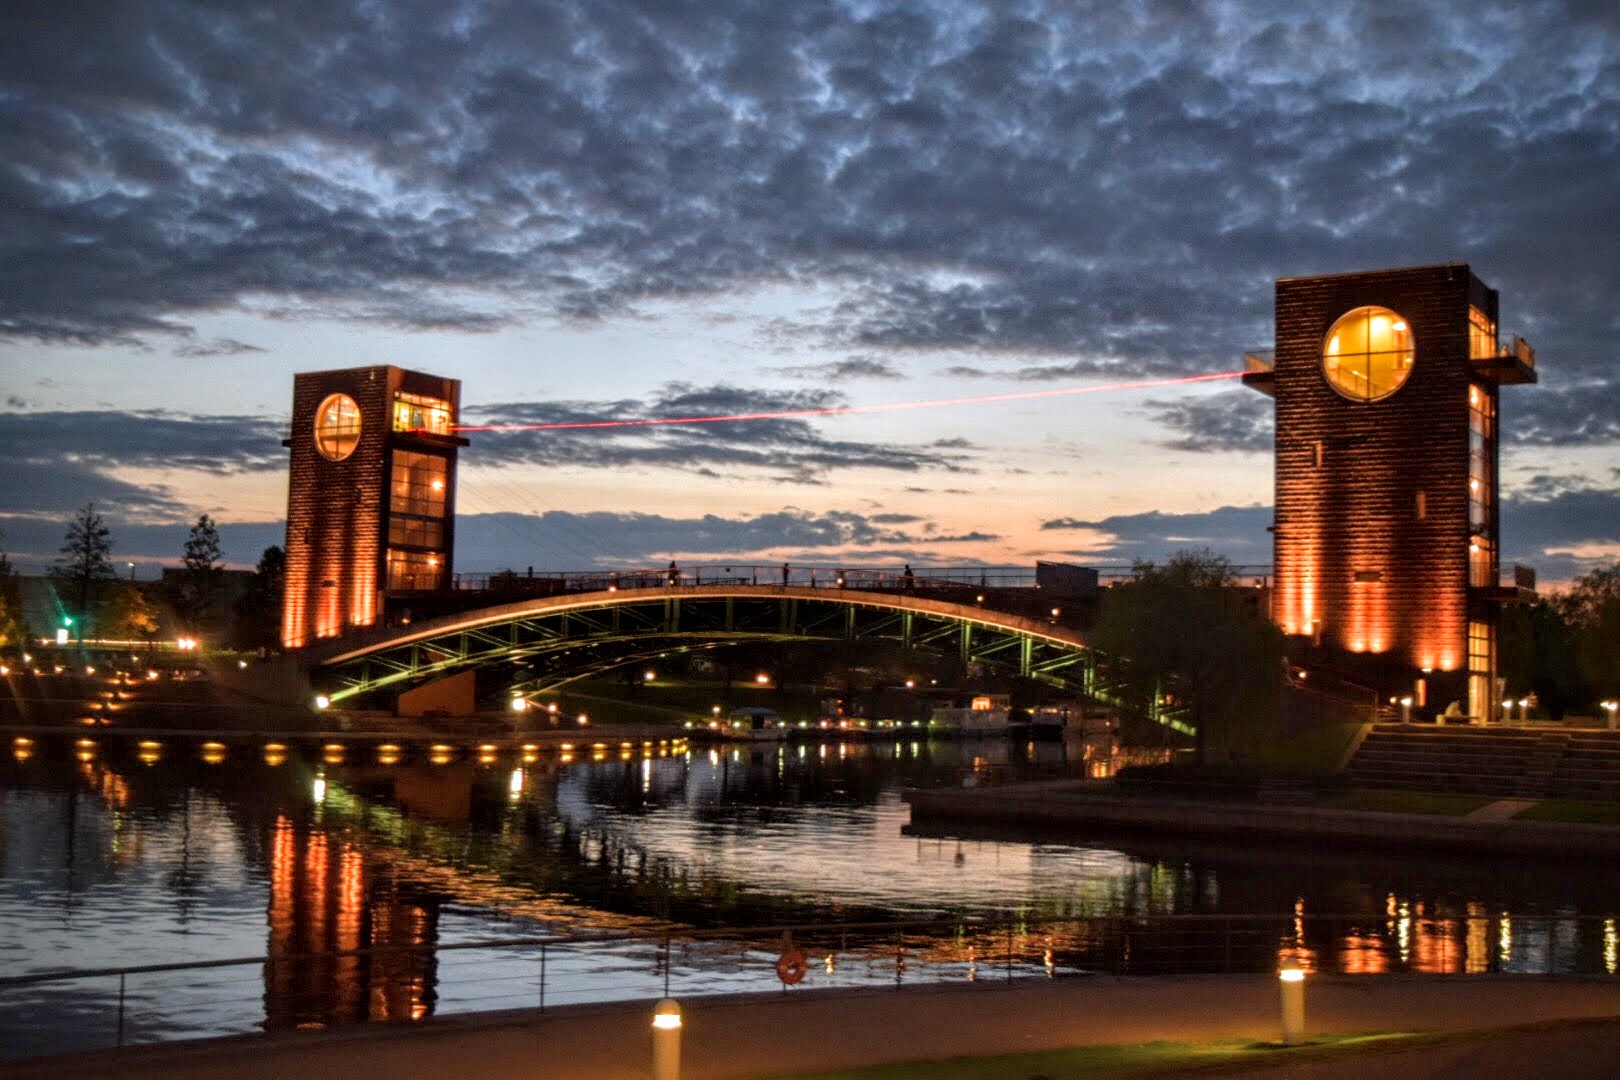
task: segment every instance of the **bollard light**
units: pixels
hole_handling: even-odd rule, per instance
[[[1304,1028],[1304,990],[1305,972],[1296,960],[1284,961],[1278,973],[1281,996],[1281,1012],[1283,1043],[1290,1046],[1299,1045],[1305,1041]]]
[[[653,1080],[680,1080],[680,1051],[682,1020],[682,1012],[679,1003],[669,997],[658,1002],[652,1019],[653,1037],[653,1055],[652,1072]]]

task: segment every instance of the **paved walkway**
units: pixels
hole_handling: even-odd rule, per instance
[[[882,1062],[1010,1053],[1070,1046],[1229,1038],[1278,1038],[1278,983],[1270,976],[1119,978],[1097,976],[1003,986],[971,985],[893,990],[693,999],[687,1002],[683,1080],[736,1080],[795,1071],[832,1070]],[[397,1080],[475,1076],[559,1078],[563,1080],[633,1080],[650,1074],[650,1004],[562,1008],[539,1017],[446,1019],[410,1028],[362,1027],[327,1033],[291,1033],[46,1059],[0,1068],[0,1080],[79,1078],[273,1078],[358,1080],[374,1076]],[[1313,1032],[1457,1031],[1560,1019],[1620,1016],[1620,984],[1603,978],[1317,977],[1307,988],[1307,1028]],[[1561,1075],[1532,1069],[1534,1055],[1503,1058],[1526,1065],[1524,1073],[1493,1067],[1476,1074],[1497,1077]],[[1590,1039],[1574,1034],[1571,1043],[1584,1046]]]

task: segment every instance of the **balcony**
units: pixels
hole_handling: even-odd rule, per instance
[[[1476,376],[1486,381],[1500,385],[1534,384],[1537,380],[1534,348],[1524,339],[1516,335],[1504,335],[1498,341],[1494,355],[1475,356],[1470,359],[1471,366]]]
[[[1242,378],[1243,384],[1269,396],[1275,397],[1275,349],[1257,349],[1244,353],[1245,368]]]

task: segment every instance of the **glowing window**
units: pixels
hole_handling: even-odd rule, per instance
[[[449,434],[451,422],[451,411],[449,402],[445,400],[402,392],[397,392],[394,399],[393,430],[398,431],[421,431],[436,434]]]
[[[1411,331],[1406,321],[1393,311],[1382,307],[1368,306],[1352,310],[1340,318],[1329,331],[1323,346],[1323,370],[1330,384],[1342,395],[1355,401],[1375,401],[1390,396],[1403,385],[1410,373],[1414,357]]]
[[[355,401],[345,394],[333,394],[324,399],[317,410],[314,428],[314,439],[317,450],[330,461],[341,461],[351,455],[358,444],[361,428],[360,410]]]

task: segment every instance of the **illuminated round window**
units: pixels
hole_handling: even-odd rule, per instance
[[[1338,319],[1329,331],[1323,346],[1323,371],[1330,384],[1345,397],[1358,401],[1376,401],[1391,395],[1404,384],[1410,373],[1414,357],[1411,332],[1406,321],[1394,312],[1383,307],[1367,306],[1354,309]]]
[[[361,427],[360,410],[355,401],[345,394],[333,394],[324,399],[317,410],[314,428],[315,445],[319,452],[329,460],[340,461],[348,457],[358,445]]]

